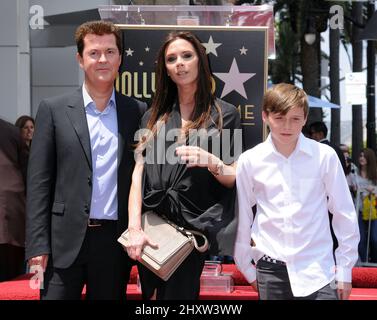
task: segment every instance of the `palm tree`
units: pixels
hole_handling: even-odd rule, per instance
[[[362,148],[363,137],[362,126],[362,105],[353,105],[352,108],[352,157],[354,162],[357,163],[357,160]],[[353,24],[352,27],[352,41],[353,63],[353,72],[362,72],[362,43],[359,39],[360,32],[360,28]],[[352,2],[352,16],[358,22],[362,25],[363,19],[363,4],[359,2]]]
[[[367,147],[373,149],[376,153],[376,127],[375,120],[376,122],[375,109],[375,68],[376,54],[375,45],[374,41],[369,40],[367,50],[367,64],[368,62],[367,75],[368,90],[367,99]],[[373,2],[369,2],[368,7],[368,19],[372,18],[375,12],[375,5]]]
[[[289,6],[282,1],[277,1],[274,8],[275,13],[276,41],[276,60],[269,60],[269,68],[272,82],[275,83],[285,82],[294,84],[295,82],[298,71],[299,43],[297,33],[293,31],[295,24],[293,23]]]
[[[329,4],[327,1],[319,0],[306,1],[302,0],[277,0],[274,6],[275,18],[278,34],[276,44],[277,52],[277,56],[275,61],[271,63],[271,77],[273,81],[282,79],[289,80],[289,82],[302,81],[303,89],[310,95],[320,97],[320,33],[326,29],[327,25],[327,15],[329,8]],[[322,120],[322,109],[310,109],[308,122]],[[312,27],[317,39],[313,44],[309,44],[305,41],[305,37],[308,27]]]
[[[340,36],[340,32],[339,28],[330,28],[329,34],[330,42],[330,84],[331,102],[340,105],[340,99],[339,76],[339,50]],[[331,109],[331,142],[336,145],[340,145],[340,109]]]

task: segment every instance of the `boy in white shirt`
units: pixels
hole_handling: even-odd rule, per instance
[[[258,289],[260,299],[348,299],[352,286],[352,269],[358,258],[357,248],[359,240],[359,234],[357,218],[343,170],[335,151],[329,146],[304,137],[301,131],[307,120],[308,110],[307,96],[303,90],[289,84],[282,83],[275,86],[264,95],[262,117],[271,132],[266,141],[243,153],[238,160],[236,180],[239,208],[239,223],[234,258],[239,269],[253,286]],[[334,214],[332,223],[339,245],[335,252],[336,264],[333,255],[333,245],[330,230],[328,211]],[[255,204],[257,209],[254,219],[252,209]],[[251,264],[253,259],[257,266]]]

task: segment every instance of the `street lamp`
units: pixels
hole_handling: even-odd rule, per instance
[[[308,45],[312,45],[315,43],[316,39],[316,34],[315,21],[313,17],[309,17],[307,22],[307,26],[306,31],[304,37],[305,41]]]

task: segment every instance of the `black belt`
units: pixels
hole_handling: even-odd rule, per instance
[[[269,262],[275,264],[282,265],[286,265],[286,263],[282,261],[272,258],[266,255],[263,255],[261,259],[264,261]]]
[[[99,219],[88,219],[88,226],[91,227],[98,227],[106,225],[113,224],[117,222],[117,220]]]

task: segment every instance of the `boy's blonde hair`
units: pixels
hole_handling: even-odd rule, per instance
[[[299,108],[303,108],[305,117],[306,118],[309,112],[308,101],[305,91],[291,84],[281,83],[274,86],[266,92],[263,99],[262,110],[267,114],[271,113],[275,113],[285,115],[292,109],[296,107]]]

